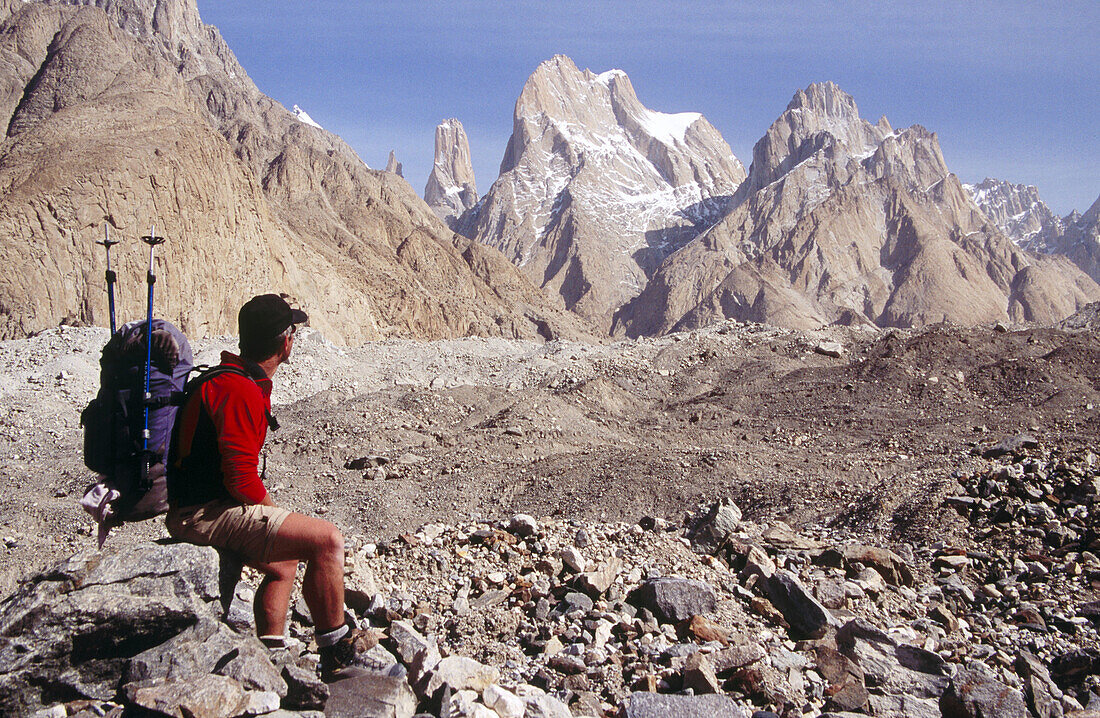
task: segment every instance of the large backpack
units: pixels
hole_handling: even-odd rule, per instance
[[[176,416],[188,376],[193,367],[193,354],[188,340],[173,324],[160,319],[153,319],[150,376],[150,400],[145,401],[146,339],[146,321],[133,322],[120,327],[104,347],[101,359],[101,384],[98,394],[81,413],[81,423],[84,428],[84,459],[88,468],[100,474],[100,480],[87,490],[81,504],[99,521],[101,544],[110,528],[123,522],[144,520],[166,512],[165,458]],[[144,410],[149,405],[149,430],[148,451],[143,450]]]

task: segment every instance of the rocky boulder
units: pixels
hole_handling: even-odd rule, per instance
[[[704,582],[673,577],[661,577],[647,580],[630,594],[629,599],[634,604],[649,610],[662,622],[675,623],[688,620],[694,616],[713,612],[716,606],[716,595],[714,589]]]
[[[912,696],[919,699],[936,698],[942,695],[948,682],[944,661],[936,654],[911,645],[901,643],[863,619],[852,619],[837,632],[836,641],[839,650],[863,670],[866,686],[879,692]]]
[[[819,638],[824,636],[829,627],[838,625],[837,621],[828,610],[815,599],[805,588],[795,575],[787,571],[777,571],[774,575],[767,579],[765,584],[768,596],[772,603],[779,611],[790,626],[792,635],[798,638]]]
[[[911,586],[913,582],[912,571],[903,558],[888,549],[860,544],[849,544],[841,547],[827,550],[815,558],[815,563],[849,570],[849,576],[854,574],[853,567],[857,564],[871,568],[878,572],[886,583],[896,586]]]
[[[695,517],[688,529],[686,536],[690,542],[694,551],[705,554],[716,554],[727,545],[737,530],[742,514],[739,508],[726,498],[711,505],[706,511]]]
[[[745,714],[737,704],[728,697],[715,695],[688,696],[682,695],[667,695],[638,692],[630,695],[625,704],[625,718],[744,718]]]
[[[19,714],[78,696],[103,700],[116,698],[132,658],[164,644],[201,623],[218,621],[218,556],[213,549],[181,544],[154,544],[119,545],[102,553],[93,551],[77,555],[50,570],[34,576],[0,605],[0,713]],[[193,674],[196,666],[218,662],[209,655],[181,655],[159,661],[147,659],[134,664],[135,676]]]

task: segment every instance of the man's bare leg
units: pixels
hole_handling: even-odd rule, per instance
[[[326,521],[291,512],[283,522],[274,540],[268,564],[305,560],[307,564],[303,585],[303,597],[311,612],[316,630],[321,633],[331,631],[344,625],[344,537],[334,525]],[[289,590],[284,596],[269,589],[261,595],[266,604],[264,609],[266,616],[280,609],[279,600],[284,616],[288,604]]]
[[[249,564],[263,573],[264,577],[256,593],[254,604],[254,613],[257,632],[258,636],[282,636],[285,632],[286,616],[299,562],[296,558],[285,561]]]

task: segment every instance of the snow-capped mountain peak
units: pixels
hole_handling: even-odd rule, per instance
[[[644,286],[647,277],[662,259],[719,218],[746,172],[719,133],[701,114],[694,112],[667,114],[649,109],[640,102],[626,73],[616,69],[599,73],[578,69],[571,59],[561,54],[540,64],[523,87],[515,106],[512,135],[501,164],[501,175],[481,203],[460,222],[459,231],[499,249],[525,269],[535,281],[560,293],[568,306],[609,327],[611,314]]]

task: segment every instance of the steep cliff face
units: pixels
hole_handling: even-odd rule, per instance
[[[744,176],[743,168],[718,132],[698,113],[669,114],[654,112],[641,105],[625,73],[615,70],[599,74],[579,70],[568,57],[558,56],[541,64],[526,82],[514,110],[513,132],[501,164],[500,175],[482,201],[458,222],[458,231],[502,251],[535,282],[564,299],[566,306],[608,329],[613,312],[639,292],[662,259],[720,217]]]
[[[666,260],[643,292],[617,314],[614,330],[635,336],[697,326],[725,317],[807,328],[835,322],[865,322],[885,326],[912,326],[942,321],[970,324],[1006,319],[1048,322],[1061,319],[1100,295],[1100,287],[1062,258],[1039,257],[1023,252],[983,215],[944,162],[935,135],[918,126],[894,132],[884,118],[873,125],[860,118],[853,99],[830,82],[802,89],[755,147],[748,179],[735,197],[735,209],[720,222]]]
[[[425,190],[424,198],[429,207],[449,226],[454,227],[459,217],[474,206],[478,199],[468,139],[461,123],[453,117],[437,125],[435,136],[435,148],[433,169],[429,176]]]
[[[160,252],[157,311],[192,334],[235,332],[236,307],[255,291],[286,290],[310,311],[312,321],[335,341],[356,342],[387,335],[437,337],[473,334],[528,336],[584,331],[517,272],[496,272],[503,289],[486,285],[483,260],[446,229],[404,181],[394,175],[370,170],[340,138],[302,120],[258,91],[214,28],[202,24],[193,0],[99,0],[85,3],[52,1],[0,3],[0,116],[8,127],[0,149],[0,258],[12,269],[0,279],[0,337],[20,336],[54,325],[65,317],[106,324],[102,250],[93,244],[107,222],[127,244],[115,249],[120,277],[120,315],[125,319],[144,314],[142,271],[145,255],[136,239],[154,224],[170,241]]]

